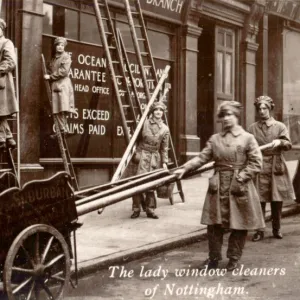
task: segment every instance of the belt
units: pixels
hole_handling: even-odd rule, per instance
[[[229,164],[228,162],[224,163],[219,162],[215,164],[215,169],[218,171],[229,171],[238,170],[243,168],[247,166],[244,164]]]
[[[138,146],[139,149],[151,152],[151,153],[158,152],[159,148],[158,150],[157,146],[145,145],[141,145],[143,146]]]

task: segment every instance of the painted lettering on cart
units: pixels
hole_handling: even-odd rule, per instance
[[[33,189],[31,189],[27,191],[22,191],[22,193],[17,193],[13,194],[13,199],[14,203],[20,206],[24,205],[26,203],[34,203],[45,200],[64,199],[70,197],[70,191],[68,188],[60,186],[52,186],[50,187],[37,187]]]
[[[179,14],[181,13],[183,7],[184,1],[176,0],[147,0],[146,3],[157,7],[162,7],[160,8],[166,9],[170,11],[175,12]]]

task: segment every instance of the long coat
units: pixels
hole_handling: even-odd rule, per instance
[[[156,169],[161,168],[163,163],[168,163],[168,156],[169,134],[169,128],[164,124],[162,120],[159,123],[152,118],[150,118],[145,121],[143,128],[133,160],[134,163],[138,164],[137,170],[137,174],[141,174],[149,172]]]
[[[210,180],[210,186],[206,196],[202,214],[201,223],[207,225],[221,224],[223,227],[238,230],[251,230],[265,227],[264,219],[261,210],[259,197],[254,184],[253,179],[257,173],[261,170],[262,158],[258,145],[254,137],[239,126],[235,126],[231,131],[215,134],[210,138],[205,147],[198,156],[184,164],[184,168],[188,171],[199,167],[212,160],[216,163],[215,175]],[[236,178],[237,174],[244,182],[244,187],[246,192],[244,196],[239,197],[232,194],[233,183],[237,184]],[[221,168],[222,164],[232,165],[232,167]]]
[[[248,131],[253,134],[260,146],[270,143],[275,139],[281,139],[281,145],[277,148],[273,150],[267,150],[263,151],[263,170],[258,176],[257,183],[261,201],[264,202],[277,201],[294,200],[295,196],[293,186],[288,171],[284,157],[282,153],[290,149],[292,145],[291,144],[287,128],[282,122],[277,121],[272,117],[265,122],[260,121],[252,124],[249,128]]]
[[[18,105],[16,97],[15,90],[12,73],[16,66],[16,59],[15,55],[14,46],[12,42],[8,39],[1,37],[0,40],[0,50],[3,46],[0,56],[1,60],[0,61],[0,116],[8,116],[14,113],[18,112]]]
[[[71,64],[71,60],[70,56],[66,51],[61,54],[56,54],[54,58],[51,61],[49,67],[50,71],[50,75],[52,95],[52,105],[53,113],[66,112],[74,112],[74,92],[72,83],[68,75],[70,70]]]

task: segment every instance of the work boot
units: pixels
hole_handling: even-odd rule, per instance
[[[257,231],[253,236],[252,241],[255,242],[262,240],[264,237],[264,232],[262,231]]]
[[[149,211],[147,213],[146,211],[147,218],[158,219],[160,218],[153,212]]]
[[[14,139],[13,138],[9,138],[7,139],[6,140],[6,144],[8,148],[15,149],[16,147],[16,143]]]
[[[204,269],[207,268],[208,270],[213,269],[217,269],[218,267],[218,262],[220,262],[216,259],[213,259],[207,258],[203,263],[200,269]]]
[[[280,230],[273,229],[273,236],[278,239],[282,239],[283,237],[282,232],[281,234]]]
[[[139,217],[140,216],[140,212],[138,211],[134,211],[132,215],[131,214],[131,219],[135,219]]]
[[[235,270],[238,266],[238,260],[230,259],[229,260],[229,261],[227,265],[226,266],[227,271],[231,271]]]
[[[2,151],[6,149],[6,143],[2,141],[0,143],[0,151]]]

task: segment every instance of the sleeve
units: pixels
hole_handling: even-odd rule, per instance
[[[255,175],[261,171],[262,167],[262,155],[257,142],[253,135],[249,135],[249,139],[247,148],[246,149],[247,163],[245,168],[241,170],[238,176],[243,182],[245,182],[255,177]]]
[[[287,128],[282,122],[280,125],[281,126],[280,131],[279,138],[281,141],[281,143],[280,148],[281,148],[285,151],[286,151],[290,150],[292,146],[289,135]]]
[[[213,152],[212,145],[213,143],[212,138],[213,140],[212,136],[208,141],[205,147],[200,153],[199,155],[193,158],[184,164],[183,166],[187,173],[188,172],[198,168],[212,160],[213,156]]]
[[[165,132],[161,142],[160,148],[160,152],[162,161],[162,163],[168,163],[168,157],[169,141],[169,137],[170,133],[168,128]]]
[[[0,62],[0,74],[6,74],[13,71],[15,69],[16,65],[16,58],[15,54],[14,47],[13,43],[9,40],[8,39],[2,51],[2,58]]]
[[[54,72],[50,74],[50,79],[53,81],[55,81],[68,76],[70,70],[71,64],[71,59],[69,55],[67,54],[65,54],[59,66]]]

